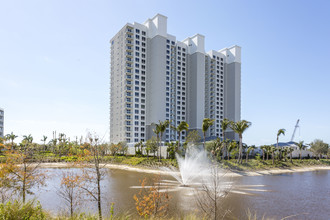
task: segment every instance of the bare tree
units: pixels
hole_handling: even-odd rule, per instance
[[[223,219],[230,211],[224,209],[222,205],[230,190],[230,188],[226,184],[224,176],[226,174],[215,164],[210,167],[210,171],[203,179],[203,183],[201,188],[197,189],[195,196],[197,204],[201,211],[206,215],[208,219]]]
[[[95,135],[88,134],[88,139],[90,147],[90,154],[86,156],[85,162],[82,167],[82,178],[83,180],[80,185],[80,188],[83,189],[86,194],[91,197],[93,201],[97,202],[98,214],[100,220],[102,219],[101,193],[101,182],[105,175],[106,175],[106,171],[105,164],[100,164],[103,160],[103,156],[101,154],[100,149],[99,138]]]
[[[82,201],[82,189],[80,188],[82,181],[82,177],[74,171],[67,171],[62,174],[61,186],[57,191],[57,193],[64,201],[71,218],[73,218],[75,212],[78,208],[80,205]]]

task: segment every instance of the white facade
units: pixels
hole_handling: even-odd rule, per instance
[[[1,107],[0,110],[0,137],[4,137],[4,111]]]
[[[225,117],[234,121],[240,120],[240,81],[241,47],[235,46],[218,51],[212,51],[205,53],[204,36],[197,34],[182,41],[177,41],[176,37],[167,33],[167,17],[159,14],[141,24],[137,23],[127,24],[110,40],[111,48],[111,74],[110,79],[111,83],[110,100],[110,141],[116,143],[122,141],[131,142],[145,141],[153,136],[153,124],[170,119],[173,126],[177,126],[182,121],[187,121],[191,130],[201,130],[203,119],[207,117],[215,120],[214,125],[209,129],[208,137],[221,137],[222,133],[220,126],[221,120]],[[163,141],[174,141],[178,139],[178,133],[168,127],[163,136]],[[185,137],[185,133],[183,133],[181,142]]]

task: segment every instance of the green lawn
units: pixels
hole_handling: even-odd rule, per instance
[[[228,161],[227,160],[221,161],[220,162],[220,163],[223,167],[224,168],[233,170],[244,171],[265,170],[275,168],[295,168],[299,167],[318,166],[330,166],[330,159],[323,159],[319,160],[311,159],[302,159],[304,160],[297,159],[293,159],[293,163],[290,162],[290,160],[284,161],[279,161],[275,160],[274,166],[272,163],[272,160],[264,160],[266,161],[260,160],[250,159],[247,164],[245,161],[241,164],[236,164],[236,160],[232,159]]]

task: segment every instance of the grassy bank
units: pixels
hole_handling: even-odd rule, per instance
[[[264,160],[266,161],[261,160],[251,159],[246,163],[245,160],[242,164],[238,164],[237,165],[236,160],[232,159],[233,160],[225,160],[220,162],[220,163],[223,167],[223,168],[232,170],[237,171],[256,171],[274,169],[282,169],[301,168],[305,167],[322,166],[330,166],[330,159],[323,159],[319,160],[311,159],[302,159],[304,160],[297,159],[293,159],[292,163],[291,164],[290,160],[284,161],[279,161],[275,160],[274,164],[272,164],[272,160]]]
[[[276,160],[273,165],[271,159],[263,161],[262,159],[249,159],[247,163],[244,159],[242,164],[237,164],[236,159],[231,159],[229,160],[222,160],[217,162],[224,168],[233,171],[257,171],[275,169],[286,169],[297,168],[321,166],[330,166],[330,159],[323,159],[319,160],[313,159],[293,159],[292,164],[289,159],[280,161]],[[124,165],[141,168],[148,168],[167,167],[171,166],[174,167],[178,167],[176,159],[163,159],[159,160],[158,158],[152,156],[146,157],[124,156],[104,156],[102,161],[109,164]],[[50,154],[45,155],[41,155],[33,157],[33,161],[37,162],[48,163],[69,163],[76,162],[79,158],[76,156],[61,156],[61,157]],[[0,162],[6,163],[6,156],[0,156]]]
[[[124,156],[104,156],[102,159],[103,162],[106,163],[122,165],[136,166],[141,167],[151,167],[172,166],[177,167],[177,163],[175,159],[161,159],[160,162],[158,158],[150,157],[146,157]],[[78,156],[57,156],[50,154],[46,154],[48,155],[40,155],[34,156],[31,160],[31,162],[54,163],[61,163],[59,162],[70,163],[75,162],[79,160]],[[5,163],[6,161],[6,157],[2,155],[0,157],[0,163]]]

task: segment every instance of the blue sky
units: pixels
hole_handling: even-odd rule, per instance
[[[284,127],[287,131],[286,136],[280,138],[283,142],[290,140],[297,119],[302,120],[295,140],[303,140],[308,143],[318,138],[330,143],[330,73],[328,64],[330,60],[330,1],[300,1],[296,0],[258,1],[253,0],[231,1],[129,1],[45,0],[14,1],[0,1],[0,107],[5,108],[5,133],[13,132],[18,135],[32,134],[37,142],[44,135],[51,137],[53,130],[65,133],[70,137],[85,135],[87,130],[108,137],[109,129],[109,69],[110,57],[109,40],[125,23],[142,22],[158,13],[168,16],[168,32],[181,40],[198,33],[205,35],[206,51],[220,49],[236,44],[242,46],[242,118],[252,122],[252,126],[244,134],[243,139],[248,144],[268,144],[276,142],[276,131]]]

